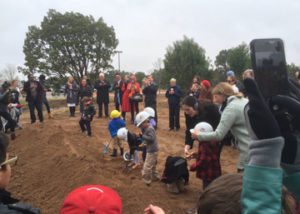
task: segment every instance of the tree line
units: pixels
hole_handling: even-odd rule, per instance
[[[65,80],[68,75],[73,75],[78,80],[85,75],[89,75],[91,79],[97,78],[100,70],[105,71],[107,75],[107,79],[112,81],[114,74],[118,71],[111,66],[112,58],[116,53],[118,42],[113,26],[108,26],[101,17],[97,21],[91,16],[86,16],[79,13],[71,12],[61,13],[54,10],[50,9],[39,26],[29,26],[24,43],[23,50],[25,57],[25,65],[22,67],[18,67],[18,71],[24,74],[35,73],[47,75],[54,84],[60,85]],[[233,70],[238,77],[246,68],[251,68],[251,64],[249,47],[245,42],[229,49],[225,49],[220,51],[213,62],[206,56],[205,49],[192,39],[185,36],[182,40],[176,41],[166,49],[164,59],[159,59],[154,66],[154,70],[152,74],[160,87],[164,88],[167,84],[170,78],[176,78],[179,84],[184,88],[188,87],[193,76],[198,75],[202,78],[209,79],[214,82],[224,80],[226,70]],[[290,75],[294,75],[300,68],[294,64],[289,64],[288,68]],[[146,76],[142,71],[137,74],[139,82]],[[121,74],[127,74],[123,70]]]

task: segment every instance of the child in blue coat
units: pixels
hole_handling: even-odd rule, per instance
[[[117,157],[117,149],[119,146],[120,150],[120,155],[123,156],[124,150],[122,143],[122,141],[117,137],[117,133],[119,129],[126,126],[125,122],[121,117],[121,113],[117,110],[113,110],[110,115],[111,120],[109,123],[109,129],[112,139],[113,137],[114,142],[113,147],[113,151],[111,155],[113,157]]]

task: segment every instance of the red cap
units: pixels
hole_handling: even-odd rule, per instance
[[[200,83],[205,86],[206,89],[209,89],[211,87],[211,83],[207,80],[204,80]]]
[[[72,191],[66,198],[60,211],[60,214],[122,214],[122,202],[120,197],[117,192],[107,187],[98,185],[87,185],[78,188]]]

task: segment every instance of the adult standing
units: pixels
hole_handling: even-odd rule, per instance
[[[126,112],[130,112],[130,108],[129,95],[129,90],[128,92],[127,88],[129,81],[129,77],[130,76],[126,75],[125,74],[123,83],[122,88],[122,116],[125,121],[126,117]]]
[[[153,108],[155,112],[155,116],[156,126],[155,128],[157,128],[158,121],[157,110],[157,93],[158,87],[156,83],[154,82],[153,77],[152,75],[148,75],[145,83],[145,87],[144,87],[143,91],[142,91],[145,97],[145,107],[149,107]]]
[[[11,92],[9,88],[10,86],[8,82],[4,82],[0,89],[0,116],[4,118],[8,123],[8,127],[10,127],[11,133],[11,139],[13,140],[16,138],[15,131],[16,122],[14,121],[8,111],[8,105],[10,104],[11,100]],[[3,126],[5,125],[3,124],[2,124]],[[1,128],[3,128],[2,126]]]
[[[132,124],[134,124],[134,120],[135,116],[134,117],[134,112],[139,113],[139,102],[134,99],[133,99],[135,95],[141,94],[140,85],[136,80],[136,78],[135,74],[131,74],[130,77],[130,81],[127,86],[127,89],[129,98],[130,108],[131,116],[131,120]]]
[[[176,131],[180,129],[180,100],[182,93],[180,87],[176,85],[176,79],[172,78],[170,81],[170,85],[167,90],[166,93],[166,97],[168,98],[169,112],[169,131],[176,129]]]
[[[227,83],[222,82],[218,84],[212,91],[214,104],[221,105],[221,110],[222,112],[220,122],[215,130],[216,131],[203,133],[204,132],[196,132],[192,134],[192,137],[200,141],[209,141],[213,140],[220,141],[225,137],[229,130],[231,131],[232,135],[236,138],[238,142],[238,146],[240,154],[239,162],[237,166],[238,172],[242,172],[244,170],[244,166],[248,163],[249,155],[249,150],[250,136],[246,126],[244,111],[245,107],[248,102],[249,101],[241,96],[243,95],[235,94],[231,86]]]
[[[82,114],[83,110],[83,104],[81,100],[84,98],[82,97],[92,97],[93,90],[91,86],[87,84],[87,79],[85,78],[84,77],[81,81],[79,90],[78,95],[80,107],[80,111]]]
[[[97,95],[98,111],[98,118],[101,118],[103,114],[103,106],[104,104],[105,117],[108,117],[109,115],[108,111],[109,98],[109,94],[110,84],[105,78],[105,77],[104,73],[100,73],[99,76],[99,80],[97,80],[94,87],[97,91]]]
[[[78,103],[78,95],[79,87],[78,85],[72,76],[71,75],[68,79],[68,80],[65,87],[65,95],[67,95],[67,104],[69,108],[70,113],[70,117],[75,117],[75,114],[76,106]]]
[[[114,86],[113,84],[114,94],[114,101],[116,110],[120,111],[120,106],[122,106],[122,94],[123,96],[122,88],[124,83],[123,82],[120,74],[118,73],[116,73],[115,77]]]
[[[227,83],[228,83],[232,86],[235,93],[240,93],[238,92],[245,94],[245,88],[242,82],[239,81],[236,77],[234,71],[230,70],[226,72]]]
[[[43,89],[42,85],[37,81],[36,81],[34,76],[31,74],[29,74],[28,76],[28,80],[29,81],[25,82],[23,90],[26,94],[26,100],[28,103],[29,108],[30,112],[31,122],[32,124],[36,122],[35,109],[36,109],[38,113],[38,117],[41,124],[43,124],[43,119],[44,121],[42,109]]]
[[[220,119],[220,114],[219,110],[217,106],[210,102],[201,102],[201,103],[195,98],[191,96],[186,96],[188,97],[185,97],[182,103],[183,105],[183,109],[185,113],[186,126],[185,139],[185,146],[184,151],[186,156],[190,155],[189,150],[193,148],[193,144],[194,140],[191,134],[190,129],[192,129],[200,122],[206,122],[210,124],[213,128],[215,130],[219,123]]]
[[[46,107],[47,112],[48,114],[48,118],[50,119],[52,118],[49,102],[48,102],[46,93],[47,93],[46,83],[46,79],[45,74],[44,76],[43,74],[39,76],[39,81],[41,85],[43,88],[42,102]]]

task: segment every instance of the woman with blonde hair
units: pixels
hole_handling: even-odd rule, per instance
[[[215,104],[220,106],[220,111],[222,112],[220,121],[215,131],[209,132],[196,132],[192,133],[192,138],[200,141],[210,141],[214,140],[217,141],[221,141],[226,135],[229,130],[238,141],[238,147],[240,152],[240,156],[239,161],[237,166],[238,172],[242,172],[244,170],[244,166],[248,163],[249,151],[249,147],[250,137],[246,125],[244,113],[244,109],[249,100],[243,98],[243,94],[235,94],[230,84],[222,82],[215,86],[212,92],[213,96],[213,101]]]
[[[76,82],[72,76],[71,75],[68,79],[68,80],[65,87],[65,94],[67,97],[67,104],[69,108],[70,113],[70,117],[75,117],[75,109],[78,102],[78,94],[79,88]]]

